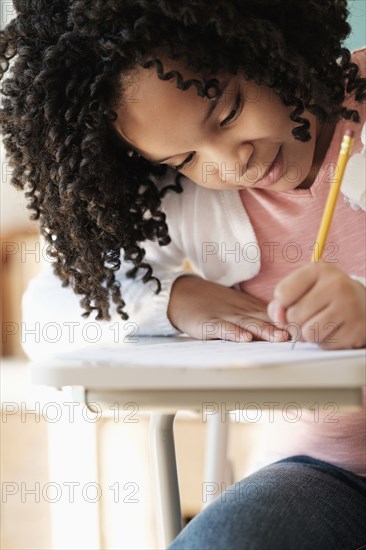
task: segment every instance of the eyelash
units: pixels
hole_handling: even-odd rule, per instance
[[[220,124],[220,126],[224,126],[228,124],[226,121],[235,119],[238,114],[240,110],[241,104],[241,96],[240,92],[238,92],[236,98],[236,103],[234,107],[227,117]],[[186,166],[191,160],[193,160],[195,153],[191,153],[180,165],[175,166],[168,164],[167,165],[174,169],[179,170],[180,170]],[[235,112],[234,116],[230,118],[230,115],[234,112]]]

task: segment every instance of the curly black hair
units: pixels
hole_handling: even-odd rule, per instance
[[[199,95],[211,99],[221,94],[219,80],[211,77],[220,73],[242,74],[244,78],[273,89],[287,106],[294,105],[290,120],[300,124],[292,130],[294,139],[305,142],[310,139],[308,120],[300,116],[306,108],[322,122],[333,122],[344,118],[359,122],[359,112],[341,107],[347,93],[353,93],[357,102],[365,101],[366,79],[360,77],[358,65],[351,62],[351,53],[341,45],[351,30],[346,0],[183,0],[179,2],[170,0],[14,0],[16,15],[0,34],[0,78],[9,71],[1,90],[3,97],[0,113],[4,145],[13,169],[11,182],[16,188],[25,190],[31,219],[39,220],[40,230],[46,241],[48,254],[54,259],[53,270],[65,286],[71,285],[75,293],[83,295],[80,304],[84,310],[83,317],[88,317],[92,310],[97,310],[96,320],[110,320],[109,303],[111,298],[121,319],[128,320],[128,316],[115,273],[121,267],[121,252],[134,266],[127,275],[134,278],[139,269],[145,269],[142,282],[157,281],[156,294],[162,288],[150,265],[143,261],[146,252],[140,244],[147,240],[157,240],[161,247],[170,243],[165,213],[160,209],[162,198],[168,190],[182,192],[181,175],[175,171],[174,185],[159,187],[156,181],[173,168],[153,164],[143,157],[129,157],[128,149],[116,135],[112,123],[118,117],[115,111],[125,96],[124,76],[139,68],[154,67],[161,80],[176,79],[177,88],[185,90],[194,85]],[[179,71],[164,72],[163,55],[197,74],[198,78],[184,81]]]

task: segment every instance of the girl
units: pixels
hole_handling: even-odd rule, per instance
[[[23,308],[24,325],[57,321],[63,330],[55,348],[52,342],[27,338],[22,346],[32,359],[81,344],[64,329],[95,312],[107,340],[113,321],[134,323],[140,334],[161,335],[186,334],[198,338],[286,340],[291,335],[330,349],[365,346],[365,244],[364,185],[366,97],[365,47],[352,53],[341,45],[350,32],[346,0],[235,0],[213,3],[206,0],[189,0],[179,3],[159,0],[53,1],[13,1],[18,14],[0,35],[0,59],[3,73],[14,56],[14,65],[3,85],[3,141],[13,168],[12,184],[25,190],[51,259],[25,292]],[[364,412],[338,415],[337,424],[315,425],[309,414],[296,424],[296,440],[283,425],[277,448],[268,449],[261,467],[241,482],[241,499],[229,492],[197,516],[177,538],[170,548],[279,548],[356,548],[366,543],[366,480]],[[308,263],[337,159],[341,137],[347,128],[355,130],[354,148],[322,263]],[[264,490],[254,503],[245,490],[252,483]],[[183,265],[188,258],[194,272]]]

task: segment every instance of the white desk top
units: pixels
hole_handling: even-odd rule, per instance
[[[139,337],[137,343],[112,343],[108,345],[90,345],[83,350],[55,356],[51,359],[30,363],[32,383],[57,387],[80,386],[91,392],[141,391],[145,392],[178,391],[276,390],[357,390],[366,385],[366,371],[365,350],[343,350],[338,352],[326,351],[298,342],[293,352],[289,342],[274,345],[267,342],[238,343],[218,340],[205,342],[184,336],[172,337]]]

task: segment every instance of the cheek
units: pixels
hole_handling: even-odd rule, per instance
[[[290,153],[287,157],[289,159],[285,161],[284,165],[283,178],[289,183],[298,183],[302,181],[306,177],[310,170],[311,164],[306,162],[305,161],[303,156],[297,157]]]
[[[219,190],[223,190],[233,188],[229,184],[224,182],[220,180],[218,168],[213,173],[206,174],[204,169],[197,166],[187,177],[194,183],[200,186],[208,189]]]
[[[280,102],[279,98],[275,99],[266,97],[266,92],[264,92],[257,101],[247,99],[237,126],[239,131],[250,140],[262,141],[268,143],[283,143],[290,140],[290,133],[294,124],[289,117],[289,113],[284,105]]]

